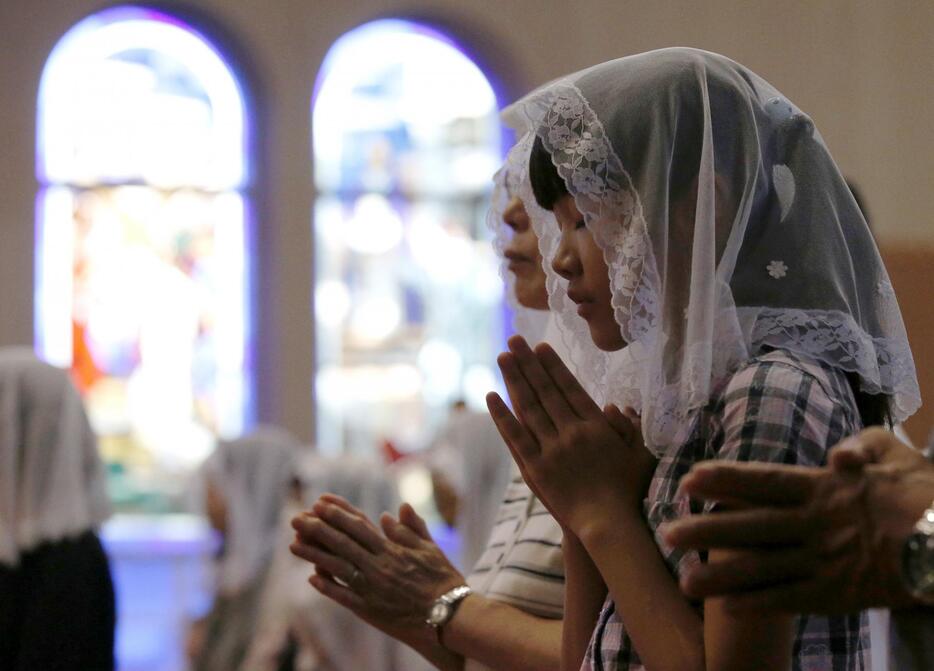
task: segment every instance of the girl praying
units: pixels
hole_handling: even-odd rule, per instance
[[[866,613],[738,617],[715,599],[692,603],[678,590],[678,572],[707,555],[671,550],[656,533],[662,523],[703,509],[679,494],[678,481],[696,461],[713,459],[823,465],[831,446],[868,425],[902,421],[921,404],[914,366],[896,299],[868,227],[813,122],[782,94],[750,70],[720,55],[679,47],[619,59],[561,78],[531,93],[506,112],[523,135],[513,152],[529,157],[527,208],[542,244],[551,305],[568,340],[591,340],[596,349],[578,348],[572,362],[579,381],[547,344],[533,350],[517,336],[499,360],[515,415],[495,393],[488,396],[489,408],[528,484],[562,525],[567,582],[561,665],[567,669],[650,669],[654,671],[773,669],[854,671],[869,668],[869,640]],[[633,355],[607,366],[608,353],[627,347]],[[840,545],[861,542],[860,538],[839,538]]]

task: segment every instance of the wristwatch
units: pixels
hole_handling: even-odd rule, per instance
[[[912,533],[904,542],[902,554],[902,576],[905,583],[913,597],[925,604],[934,604],[934,503],[929,507],[916,524]]]
[[[463,599],[472,593],[471,587],[465,585],[461,585],[450,590],[439,597],[434,601],[430,609],[426,618],[426,624],[430,626],[435,630],[439,643],[441,643],[441,629],[445,624],[451,620],[458,606]]]

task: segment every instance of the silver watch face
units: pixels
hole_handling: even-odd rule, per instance
[[[443,602],[439,601],[434,603],[429,612],[428,623],[431,625],[440,625],[446,623],[451,613],[451,606]]]

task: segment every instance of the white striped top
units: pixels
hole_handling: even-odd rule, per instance
[[[533,615],[551,619],[562,619],[565,580],[561,548],[563,530],[516,472],[507,487],[488,542],[467,581],[474,591],[491,599],[507,603]]]

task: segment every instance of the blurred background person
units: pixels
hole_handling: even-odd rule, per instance
[[[40,362],[28,348],[0,349],[0,596],[0,669],[7,671],[102,671],[114,668],[115,594],[107,560],[96,531],[110,513],[103,466],[98,454],[96,437],[92,431],[80,397],[65,371]]]
[[[458,400],[451,407],[450,415],[439,431],[426,456],[431,476],[435,503],[439,514],[444,522],[457,530],[460,541],[460,556],[457,566],[471,568],[479,558],[487,544],[500,502],[499,498],[510,478],[511,460],[488,413],[469,409],[464,400]]]
[[[299,498],[291,498],[281,519],[280,532],[263,601],[256,638],[242,667],[243,671],[280,671],[287,668],[297,671],[351,671],[358,669],[377,671],[416,671],[428,667],[426,662],[405,646],[360,619],[310,588],[308,584],[308,564],[289,553],[289,543],[295,537],[289,520],[326,492],[335,493],[374,517],[398,506],[398,489],[393,470],[377,459],[350,455],[326,456],[309,452],[302,456],[297,472]]]
[[[299,444],[289,433],[274,427],[260,427],[239,439],[220,442],[201,468],[205,511],[211,525],[220,535],[221,541],[216,560],[216,591],[213,605],[206,616],[193,624],[188,636],[188,652],[192,671],[231,671],[239,668],[255,635],[261,602],[279,534],[279,521],[295,478],[295,466]]]

